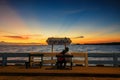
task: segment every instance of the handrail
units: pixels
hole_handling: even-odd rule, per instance
[[[107,64],[111,64],[116,67],[119,66],[120,66],[120,53],[78,53],[72,52],[74,53],[70,53],[74,56],[73,59],[73,64],[77,63],[78,62],[82,64],[85,64],[86,67],[90,65],[91,64],[99,65],[100,63],[100,65],[103,64],[101,65]],[[2,66],[8,65],[6,64],[9,63],[13,63],[11,62],[16,63],[25,63],[23,62],[27,60],[21,60],[23,59],[20,60],[16,60],[18,59],[14,60],[8,60],[8,58],[9,58],[13,57],[11,58],[22,57],[29,58],[29,55],[32,54],[37,54],[35,53],[0,53],[0,62]],[[38,54],[44,54],[44,57],[50,57],[51,57],[51,61],[47,61],[50,62],[52,61],[52,65],[54,61],[55,63],[55,59],[52,58],[56,57],[56,54],[58,53],[39,53],[41,52],[37,53]],[[82,60],[74,60],[74,58],[81,58],[81,57],[85,59],[81,61]],[[43,57],[43,62],[44,60],[44,59]]]
[[[119,61],[120,55],[120,53],[88,53],[88,59],[89,57],[88,64],[97,64],[95,65],[99,64],[97,65],[103,65],[108,64],[112,65],[116,67],[120,65],[120,59]],[[91,58],[91,59],[90,60],[90,58]]]

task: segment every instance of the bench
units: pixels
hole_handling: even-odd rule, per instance
[[[38,64],[40,68],[42,67],[43,63],[43,57],[44,55],[43,54],[35,53],[33,54],[29,54],[29,61],[24,63],[26,64],[26,69],[30,67],[34,67],[32,66]]]

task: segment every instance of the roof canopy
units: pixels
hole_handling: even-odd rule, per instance
[[[70,38],[65,38],[67,37],[63,38],[56,38],[52,37],[50,38],[49,38],[45,41],[50,45],[60,45],[69,44],[73,41],[71,41]]]

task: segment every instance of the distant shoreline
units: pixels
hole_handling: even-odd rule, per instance
[[[82,44],[76,43],[78,44],[72,44],[75,45],[120,45],[120,42],[112,42],[110,43],[88,43]]]
[[[40,44],[36,43],[0,43],[0,46],[4,45],[2,46],[6,45],[4,46],[44,46],[42,45],[46,46],[49,44],[42,44],[38,43]],[[120,45],[120,42],[112,42],[108,43],[86,43],[82,44],[78,43],[73,43],[70,45]]]

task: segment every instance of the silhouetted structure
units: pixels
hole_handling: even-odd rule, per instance
[[[53,51],[53,45],[65,45],[66,48],[66,44],[67,45],[71,44],[72,40],[71,42],[70,38],[65,38],[67,37],[63,38],[57,38],[51,37],[49,38],[45,41],[49,44],[47,45],[52,45],[52,53]]]

